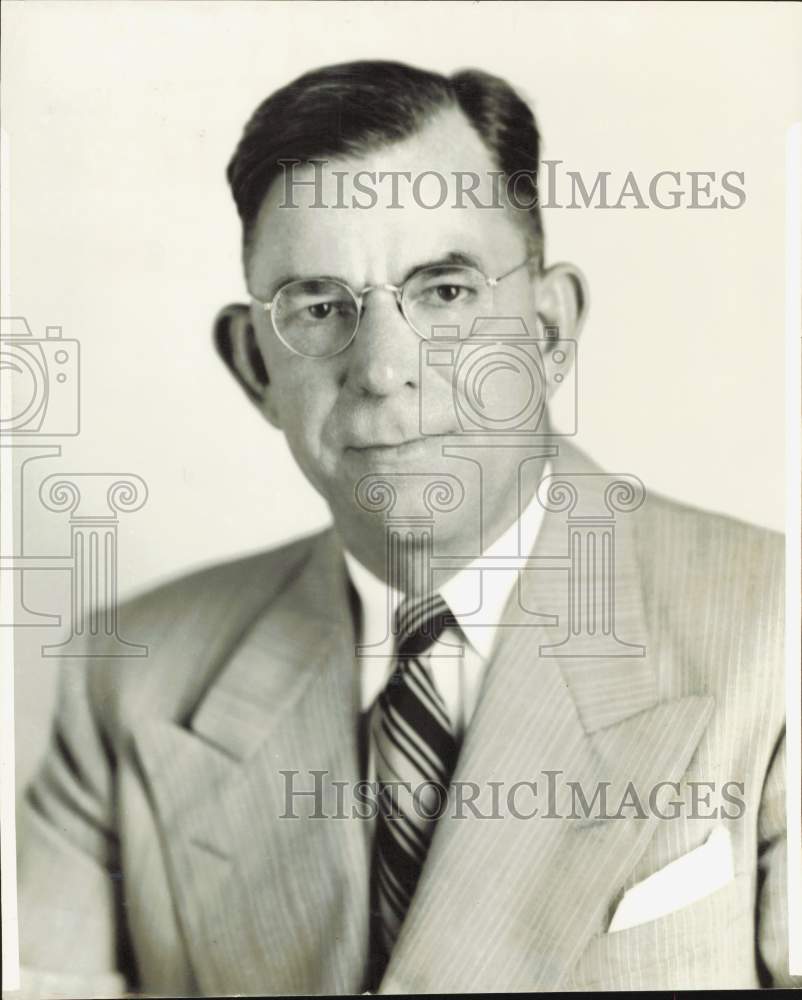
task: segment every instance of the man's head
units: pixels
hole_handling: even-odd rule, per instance
[[[414,504],[421,475],[449,472],[468,484],[465,461],[445,455],[444,446],[471,445],[466,457],[482,458],[482,498],[470,489],[460,515],[438,536],[442,544],[467,553],[476,546],[459,532],[476,529],[475,511],[481,503],[485,532],[499,533],[516,516],[520,450],[501,447],[494,433],[465,435],[455,391],[459,379],[454,367],[428,368],[431,331],[410,323],[410,298],[447,307],[477,294],[448,271],[455,263],[470,267],[484,317],[518,317],[534,339],[555,326],[563,339],[577,334],[585,305],[582,278],[570,265],[542,269],[542,231],[536,193],[539,139],[532,113],[504,81],[473,70],[448,78],[397,64],[363,62],[330,67],[306,75],[269,97],[252,116],[227,172],[243,224],[245,277],[253,299],[248,320],[240,313],[221,348],[233,371],[268,419],[283,430],[302,471],[328,502],[345,543],[373,570],[381,573],[384,550],[382,523],[355,503],[355,487],[367,473],[389,474],[403,501]],[[323,331],[351,316],[356,334],[335,353],[311,358],[295,337],[282,290],[294,280],[303,294],[294,303],[311,329]],[[478,403],[490,412],[500,399],[512,414],[528,405],[515,395],[532,391],[501,359],[479,380]],[[371,181],[372,196],[357,199],[359,179]],[[324,302],[313,279],[329,278]],[[356,294],[333,297],[329,291],[345,285]],[[455,330],[460,345],[473,331]],[[464,177],[475,178],[467,198]],[[547,370],[550,362],[548,347],[541,358]],[[493,337],[492,319],[481,329]]]
[[[539,158],[539,137],[532,111],[504,80],[476,70],[464,70],[449,77],[393,62],[365,61],[325,67],[305,74],[268,97],[252,115],[226,172],[242,223],[246,264],[259,210],[274,180],[285,172],[282,163],[297,161],[359,159],[365,154],[410,138],[443,112],[460,112],[485,145],[495,168],[506,177],[517,176],[516,196],[521,204],[529,204],[532,248],[542,249],[542,229],[536,189]]]

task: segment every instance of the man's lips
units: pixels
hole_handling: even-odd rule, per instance
[[[445,435],[419,435],[408,439],[385,441],[387,440],[357,440],[346,445],[345,450],[366,455],[376,455],[401,453],[412,450],[418,447],[423,447],[428,442],[436,441]]]
[[[362,441],[348,445],[346,450],[365,451],[379,451],[384,450],[389,451],[399,449],[410,446],[418,442],[426,440],[427,438],[419,436],[398,441]]]

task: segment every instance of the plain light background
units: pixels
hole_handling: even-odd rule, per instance
[[[243,297],[238,222],[223,173],[247,117],[267,94],[309,68],[357,58],[391,58],[446,72],[472,65],[504,76],[533,103],[543,138],[543,155],[591,179],[601,170],[613,171],[612,190],[632,170],[644,188],[658,170],[745,172],[746,205],[737,210],[544,210],[548,262],[569,258],[584,269],[591,289],[591,309],[579,354],[580,444],[611,471],[636,473],[652,490],[781,530],[784,516],[784,145],[787,126],[801,116],[800,9],[792,5],[736,4],[313,3],[41,2],[3,4],[3,124],[8,136],[9,245],[4,248],[10,284],[2,313],[25,316],[38,337],[53,323],[81,342],[82,433],[62,440],[62,457],[39,462],[41,472],[131,472],[147,481],[150,496],[143,510],[120,519],[120,586],[123,596],[194,567],[273,544],[325,524],[328,512],[296,469],[282,438],[251,408],[217,359],[210,343],[211,320],[220,306]],[[18,783],[24,784],[44,744],[56,669],[37,652],[51,631],[35,629],[17,637]],[[33,489],[26,499],[27,548],[43,554],[69,551],[66,518],[40,510]],[[37,610],[65,613],[64,574],[36,574]]]

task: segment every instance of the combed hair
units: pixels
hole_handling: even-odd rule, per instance
[[[465,69],[448,77],[400,63],[385,61],[361,61],[325,66],[305,74],[270,95],[257,108],[249,120],[226,173],[242,224],[244,245],[247,250],[259,210],[273,180],[281,171],[281,161],[305,161],[360,155],[415,135],[436,113],[454,107],[462,111],[492,155],[498,169],[508,177],[521,171],[522,186],[516,181],[516,193],[534,206],[528,210],[538,246],[542,241],[542,228],[537,196],[537,179],[540,139],[532,111],[505,80],[479,70]],[[520,194],[527,184],[531,185],[529,193]]]

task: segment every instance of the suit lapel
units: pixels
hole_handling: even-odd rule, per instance
[[[442,817],[424,871],[381,987],[382,992],[556,989],[594,934],[603,931],[608,907],[649,842],[657,824],[654,810],[618,809],[626,794],[648,804],[652,786],[681,778],[707,723],[713,700],[694,696],[659,704],[657,652],[649,647],[634,533],[627,517],[620,521],[617,550],[617,630],[622,641],[645,646],[644,656],[553,655],[566,621],[566,522],[561,514],[546,514],[536,547],[534,565],[510,601],[454,778],[463,791],[462,818]],[[192,716],[188,729],[162,720],[141,729],[136,743],[162,829],[175,897],[201,991],[208,993],[334,993],[359,991],[367,961],[369,833],[358,819],[313,819],[316,805],[329,815],[351,816],[350,792],[337,801],[335,780],[353,785],[359,777],[355,740],[357,714],[351,621],[341,557],[328,535],[300,575],[255,623]],[[576,471],[572,452],[554,471]],[[300,798],[287,792],[312,789],[317,780],[319,795]],[[593,804],[586,819],[576,789]],[[605,787],[607,811],[594,798]],[[537,796],[526,786],[516,782],[537,782]]]
[[[467,733],[454,777],[450,809],[439,821],[422,876],[381,986],[382,993],[557,989],[593,935],[604,931],[608,908],[654,834],[665,789],[654,798],[653,788],[682,778],[712,712],[712,698],[693,696],[659,704],[657,651],[649,647],[632,518],[621,517],[617,537],[616,629],[621,640],[643,648],[643,655],[592,656],[593,648],[573,645],[571,657],[554,656],[567,622],[567,571],[554,559],[567,555],[568,533],[563,514],[546,514],[533,555],[535,569],[522,575],[520,591],[511,597],[475,715]],[[554,471],[592,473],[595,469],[570,450]],[[558,616],[559,626],[548,626],[528,612]],[[462,801],[474,800],[458,811],[456,799],[460,785]]]
[[[353,636],[341,557],[331,536],[325,536],[304,571],[255,623],[194,713],[188,730],[164,720],[142,729],[136,742],[162,828],[176,898],[200,988],[205,993],[318,993],[358,991],[367,957],[368,841],[362,822],[350,817],[352,788],[359,777],[356,744],[357,714],[353,669]],[[348,793],[338,795],[335,781],[347,782]],[[314,820],[323,813],[344,818]]]

